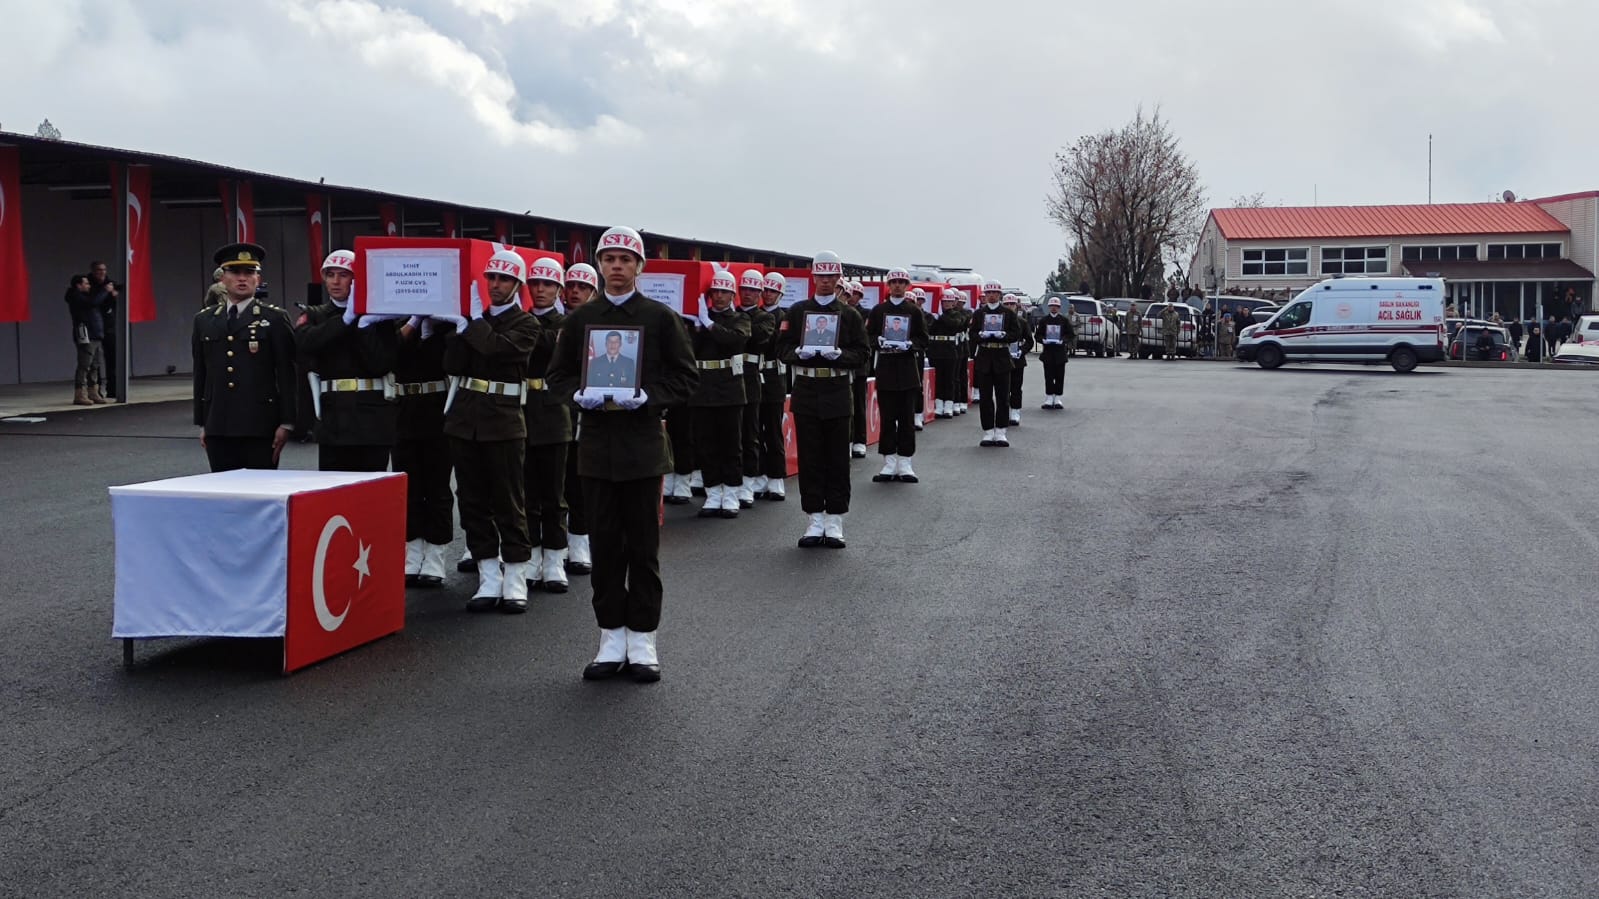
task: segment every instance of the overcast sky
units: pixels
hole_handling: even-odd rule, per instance
[[[1599,5],[1581,0],[1140,0],[1118,3],[915,0],[157,0],[0,0],[7,36],[0,60],[0,126],[29,133],[47,116],[71,140],[148,150],[313,180],[357,186],[808,254],[826,247],[862,264],[962,264],[1036,294],[1064,243],[1042,206],[1053,154],[1079,135],[1121,125],[1140,107],[1161,109],[1198,165],[1213,206],[1255,190],[1284,205],[1425,202],[1428,132],[1435,134],[1434,200],[1485,201],[1508,188],[1525,197],[1597,188],[1590,79]]]

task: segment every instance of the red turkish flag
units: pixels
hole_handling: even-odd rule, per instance
[[[551,231],[548,225],[539,224],[535,228],[535,249],[546,250],[551,249],[550,244]]]
[[[257,243],[257,234],[255,225],[252,182],[240,181],[236,183],[237,198],[234,212],[236,241],[248,243]]]
[[[453,211],[446,211],[442,213],[442,224],[445,238],[455,238],[459,236],[458,229],[458,219],[457,214]]]
[[[151,170],[149,166],[133,165],[126,168],[125,210],[127,233],[126,259],[127,263],[127,282],[125,286],[128,322],[152,322],[156,317],[150,247],[151,191]]]
[[[391,237],[400,237],[399,208],[397,203],[387,202],[379,204],[379,212],[380,222],[384,236]]]
[[[325,237],[326,226],[322,196],[317,194],[307,194],[306,201],[307,223],[307,235],[311,280],[320,278],[321,267],[327,253]]]
[[[569,236],[569,247],[568,254],[572,264],[584,263],[588,262],[586,238],[583,232],[579,230],[572,230]]]
[[[289,500],[289,587],[285,648],[285,670],[289,672],[404,628],[404,567],[406,504],[406,476],[398,474],[326,490],[294,494]]]
[[[782,431],[784,443],[786,472],[789,477],[797,476],[799,470],[795,424],[791,408],[791,398],[785,398],[782,425]]]
[[[511,230],[507,219],[503,218],[496,218],[493,223],[493,237],[496,242],[508,244],[510,241]]]
[[[0,147],[0,322],[20,322],[30,320],[29,281],[23,242],[23,224],[20,173],[20,147]]]

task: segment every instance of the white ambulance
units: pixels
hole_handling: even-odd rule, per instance
[[[1242,361],[1253,361],[1265,369],[1277,368],[1285,362],[1389,362],[1397,372],[1411,372],[1418,363],[1442,361],[1447,355],[1442,279],[1347,277],[1323,281],[1305,290],[1264,323],[1245,328],[1239,339],[1235,357]]]

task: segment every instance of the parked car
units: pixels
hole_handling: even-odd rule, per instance
[[[1456,333],[1449,346],[1449,358],[1453,360],[1462,360],[1463,346],[1466,361],[1516,361],[1517,355],[1507,329],[1488,322],[1467,321]],[[1484,351],[1478,347],[1481,335],[1485,332],[1490,335],[1494,345],[1492,350]]]
[[[1119,348],[1121,329],[1114,309],[1108,304],[1090,297],[1074,296],[1067,298],[1071,313],[1075,314],[1076,343],[1077,349],[1094,356],[1103,357]]]
[[[1139,358],[1161,358],[1165,355],[1162,317],[1168,304],[1176,309],[1181,320],[1176,355],[1193,358],[1197,353],[1197,334],[1199,311],[1192,306],[1182,303],[1154,302],[1144,309],[1141,324]]]
[[[1599,345],[1599,315],[1581,315],[1574,324],[1572,334],[1566,343],[1587,344]]]
[[[1570,342],[1563,344],[1549,361],[1554,363],[1567,364],[1599,365],[1599,342],[1588,341],[1583,343],[1576,343]]]

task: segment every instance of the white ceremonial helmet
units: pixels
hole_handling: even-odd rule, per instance
[[[615,226],[604,232],[599,239],[596,249],[596,257],[608,249],[622,249],[633,253],[638,256],[641,261],[645,260],[644,244],[639,232],[632,228],[624,226]]]
[[[737,293],[738,283],[729,270],[717,268],[711,280],[709,290],[720,290]]]
[[[981,286],[981,292],[985,294],[990,293],[1004,293],[1004,288],[1001,282],[989,280],[984,280]]]
[[[889,282],[897,280],[902,280],[908,282],[912,281],[908,271],[901,268],[896,268],[888,271],[884,281]]]
[[[843,266],[840,257],[832,251],[824,250],[817,253],[814,257],[811,270],[813,275],[843,275]]]
[[[545,257],[535,260],[529,272],[529,281],[543,281],[552,282],[559,285],[565,283],[565,273],[561,265],[552,258]]]
[[[508,275],[521,282],[527,281],[525,260],[516,252],[508,250],[499,250],[492,255],[486,264],[483,274],[497,274]]]
[[[756,269],[747,269],[740,278],[739,287],[742,289],[749,289],[760,290],[764,289],[765,280],[762,273]]]
[[[354,253],[350,251],[341,249],[329,253],[321,265],[322,270],[337,269],[353,272],[353,266],[356,260]]]
[[[786,291],[786,279],[784,275],[774,272],[766,275],[763,284],[763,289],[769,291],[774,291],[780,293]]]
[[[599,286],[599,280],[596,270],[590,265],[586,263],[577,263],[566,269],[566,283],[578,282],[592,287],[597,290]]]
[[[952,288],[943,290],[942,297],[943,302],[961,302],[966,298],[962,292]]]

